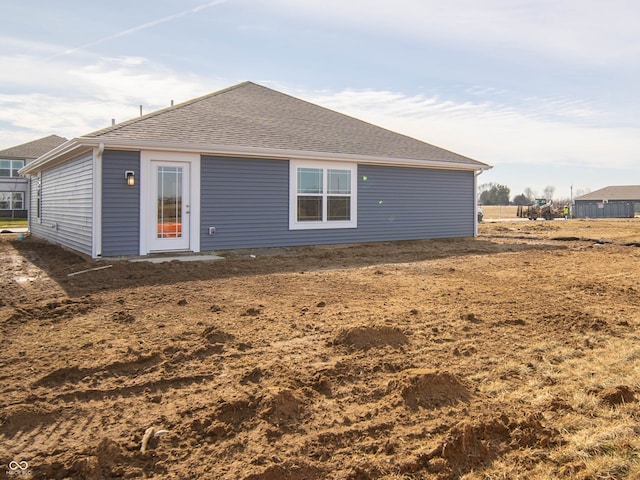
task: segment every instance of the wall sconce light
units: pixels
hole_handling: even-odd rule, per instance
[[[134,186],[135,184],[135,175],[134,171],[125,171],[125,176],[126,184],[129,186]]]

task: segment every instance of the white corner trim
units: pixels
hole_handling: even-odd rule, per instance
[[[102,254],[102,190],[103,184],[102,180],[103,168],[103,160],[104,144],[100,143],[98,147],[93,149],[93,156],[92,187],[93,191],[92,196],[92,258],[99,258]]]

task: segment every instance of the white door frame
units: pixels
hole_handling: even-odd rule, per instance
[[[140,160],[140,220],[139,255],[147,255],[153,250],[150,241],[151,235],[155,233],[156,200],[154,196],[156,178],[153,169],[154,162],[177,162],[189,164],[188,192],[183,192],[183,202],[189,205],[189,216],[188,220],[189,226],[189,245],[187,249],[196,253],[200,251],[200,155],[190,153],[142,150]]]

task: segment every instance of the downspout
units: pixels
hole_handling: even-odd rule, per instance
[[[26,176],[28,183],[27,191],[28,193],[28,202],[29,207],[27,211],[27,235],[31,235],[32,231],[31,224],[32,226],[33,212],[32,208],[33,200],[33,177],[30,175]]]
[[[102,254],[102,192],[103,154],[105,147],[102,141],[94,151],[93,186],[93,223],[92,254],[93,258],[101,258]]]
[[[474,195],[474,237],[478,237],[478,199],[477,190],[478,176],[482,174],[484,170],[479,170],[475,172],[474,179],[474,189],[473,187]]]

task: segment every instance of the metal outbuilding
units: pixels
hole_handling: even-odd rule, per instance
[[[636,213],[640,213],[640,185],[628,185],[624,186],[609,186],[581,196],[574,199],[574,217],[579,218],[633,218]]]

